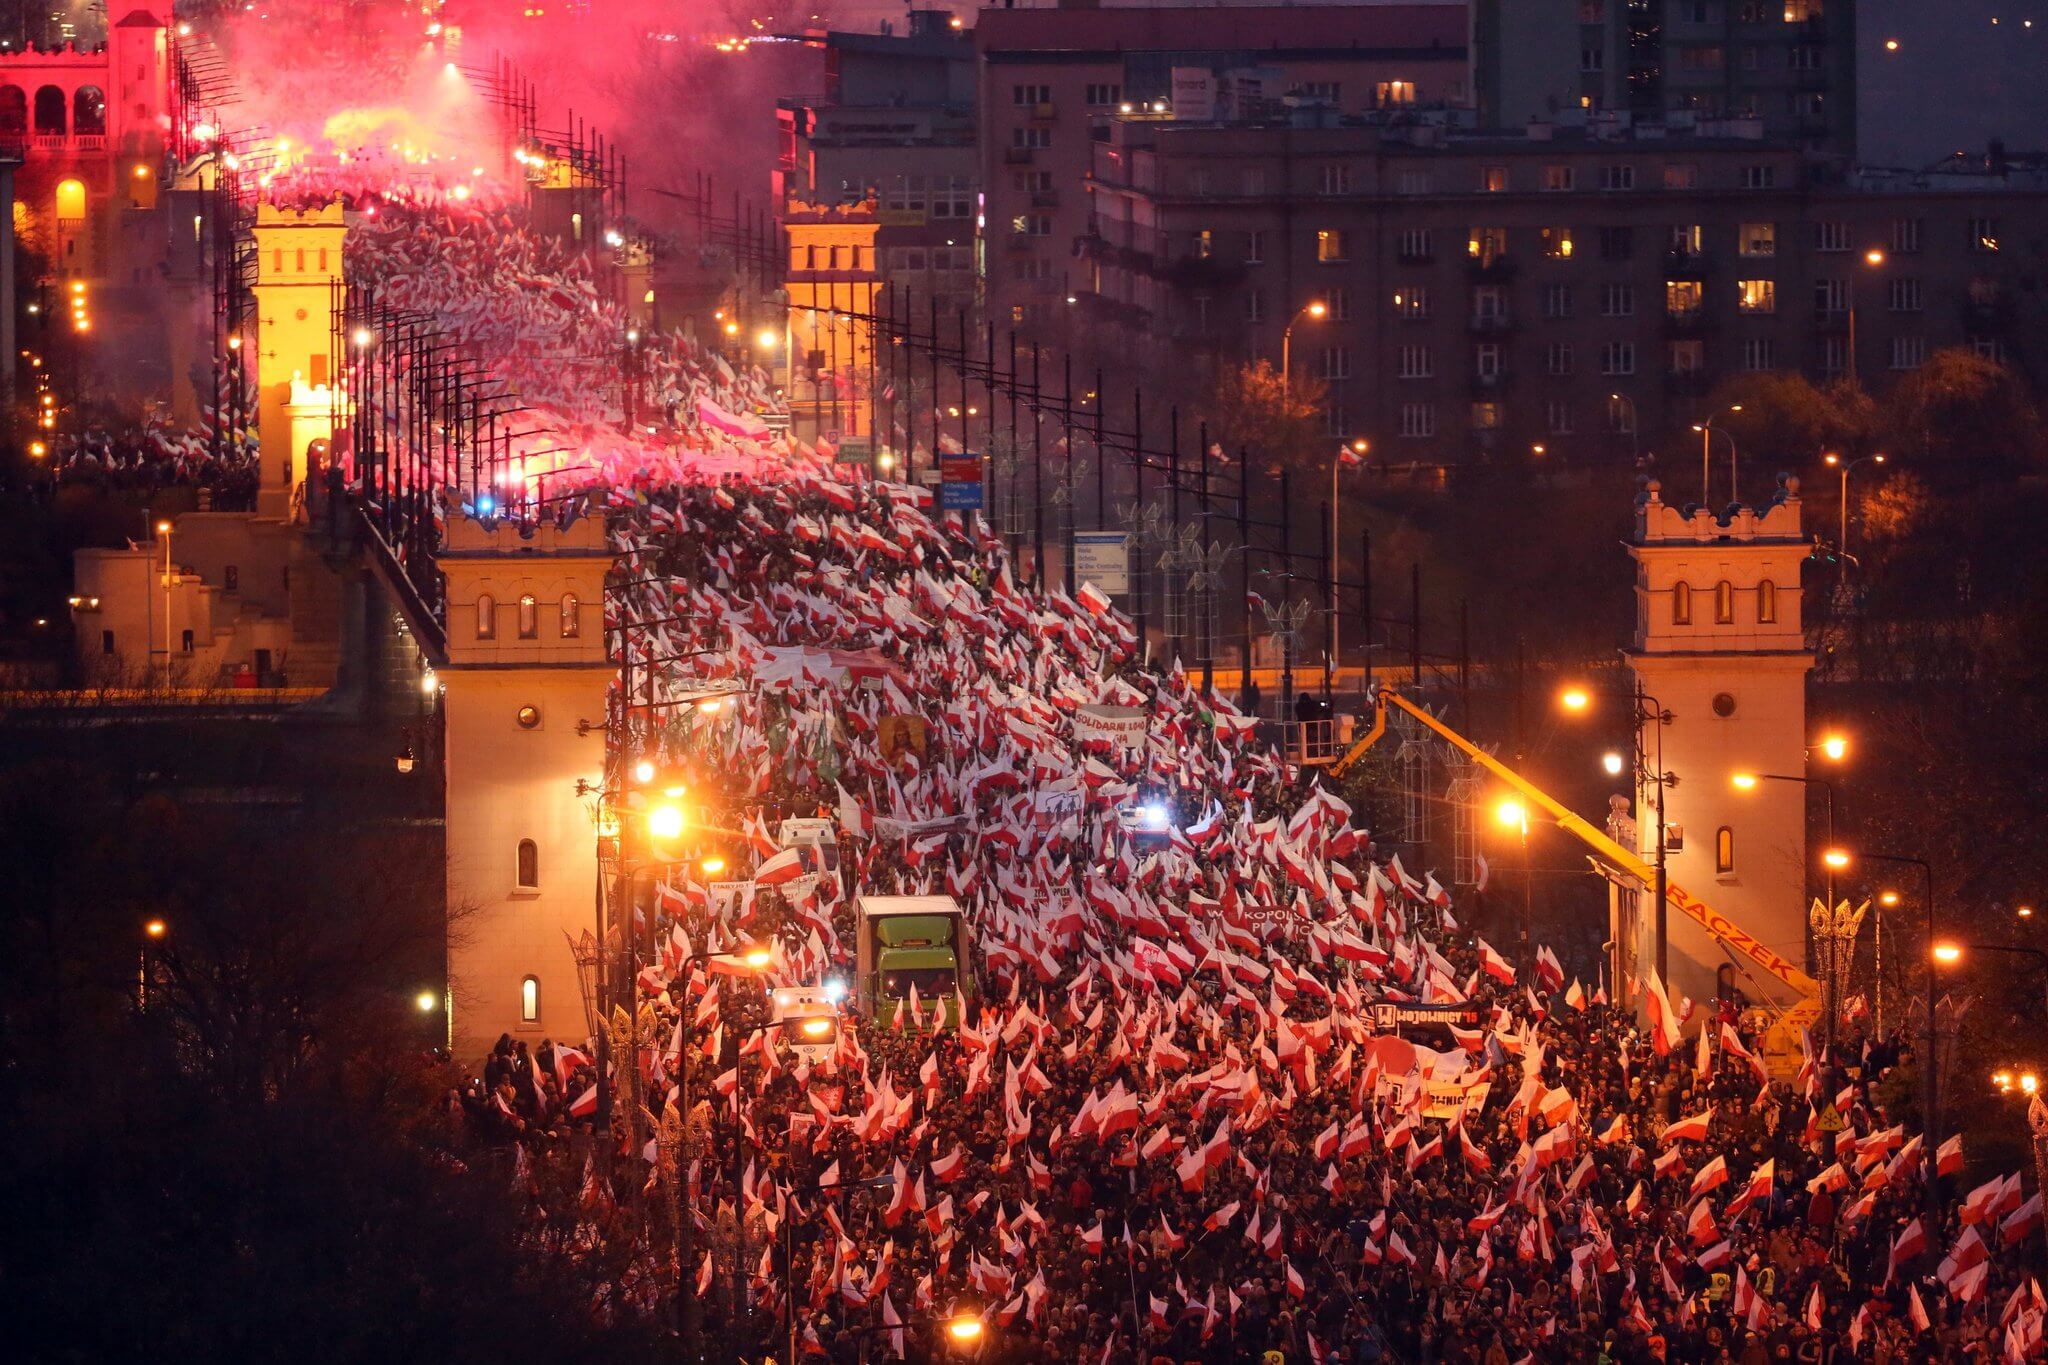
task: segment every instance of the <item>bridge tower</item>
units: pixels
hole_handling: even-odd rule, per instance
[[[579,778],[601,787],[604,751],[602,727],[610,665],[603,626],[604,577],[612,562],[601,515],[585,515],[564,529],[452,518],[438,562],[446,577],[447,661],[439,675],[444,687],[444,740],[451,1033],[459,1056],[478,1057],[501,1032],[536,1043],[544,1035],[558,1040],[584,1037],[586,1024],[571,940],[592,931],[598,873],[593,798],[578,794]]]
[[[313,440],[331,437],[330,364],[337,310],[342,306],[343,246],[346,230],[343,206],[339,201],[301,212],[262,203],[253,230],[257,257],[257,277],[254,287],[259,332],[242,343],[256,347],[261,478],[258,499],[259,516],[288,518],[293,498],[306,478],[307,450]]]
[[[874,349],[874,318],[881,281],[876,255],[879,218],[872,202],[820,208],[792,201],[782,217],[790,255],[785,285],[787,294],[786,387],[795,435],[813,441],[822,435],[873,437],[872,395],[865,388]]]
[[[1667,854],[1672,895],[1701,900],[1795,964],[1805,962],[1808,853],[1803,785],[1770,780],[1740,792],[1731,779],[1738,772],[1804,777],[1807,747],[1805,681],[1813,659],[1805,644],[1801,615],[1801,567],[1810,547],[1802,531],[1798,481],[1785,477],[1769,504],[1731,507],[1718,516],[1704,508],[1666,505],[1654,479],[1638,499],[1629,552],[1636,565],[1636,627],[1626,661],[1642,690],[1673,717],[1669,725],[1646,724],[1637,738],[1653,775],[1661,748],[1663,768],[1678,780],[1666,793],[1666,819],[1680,847]],[[1726,954],[1693,920],[1674,912],[1666,916],[1670,998],[1713,999]],[[1645,915],[1624,913],[1615,931],[1621,970],[1640,981],[1654,962],[1654,926]],[[1655,788],[1637,792],[1637,846],[1647,862],[1656,856]],[[1758,991],[1737,970],[1730,984],[1754,998]]]

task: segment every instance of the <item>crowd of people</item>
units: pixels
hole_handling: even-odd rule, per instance
[[[650,1114],[685,1105],[724,1137],[719,1161],[693,1148],[700,1259],[680,1272],[718,1327],[772,1350],[791,1294],[805,1352],[852,1360],[886,1330],[973,1307],[1004,1358],[1070,1360],[1618,1360],[2040,1358],[2044,1304],[2034,1278],[2041,1202],[2001,1175],[1965,1182],[1957,1143],[1930,1152],[1882,1096],[1898,1052],[1880,1041],[1809,1055],[1798,1076],[1772,1080],[1735,1017],[1683,1004],[1639,1026],[1633,1001],[1565,977],[1550,954],[1513,964],[1460,926],[1442,888],[1381,854],[1335,794],[1263,750],[1228,701],[1136,665],[1130,628],[1102,602],[1016,583],[1004,547],[981,526],[928,516],[921,491],[858,479],[823,462],[768,477],[611,491],[608,509],[630,596],[613,610],[638,676],[625,748],[673,773],[750,837],[726,856],[757,861],[763,877],[734,891],[678,876],[651,903],[662,953],[637,979]],[[957,1017],[927,1000],[913,1025],[857,1011],[828,1061],[754,1040],[761,986],[684,966],[695,949],[772,944],[767,986],[852,978],[857,898],[900,893],[954,895],[974,932]],[[587,1127],[596,1085],[583,1041],[568,1064],[505,1065],[479,1118],[499,1135]],[[771,834],[785,817],[823,814],[836,822],[837,870],[784,856]],[[1143,712],[1143,739],[1109,745],[1091,737],[1091,707]],[[709,715],[661,705],[711,681],[743,689],[737,704]],[[1443,1022],[1380,1029],[1372,1005],[1442,1006]],[[899,716],[921,721],[922,744],[884,746],[880,733]],[[739,1217],[744,1310],[724,1297]],[[1940,1162],[1941,1215],[1922,1209],[1927,1163]],[[649,1284],[674,1282],[665,1248],[650,1249]],[[1169,813],[1163,831],[1129,819],[1146,807]],[[675,1178],[655,1143],[653,1185]]]
[[[1912,1057],[1883,1039],[1809,1051],[1795,1076],[1770,1076],[1742,1022],[1712,1004],[1671,1006],[1657,981],[1573,980],[1549,953],[1511,962],[1466,928],[1437,880],[1378,847],[1337,792],[1260,745],[1252,719],[1178,675],[1144,666],[1132,628],[1098,593],[1020,581],[1005,547],[979,520],[935,514],[925,491],[869,478],[796,441],[767,441],[746,418],[777,403],[769,381],[673,334],[637,342],[580,253],[526,231],[507,206],[444,197],[357,215],[349,250],[386,302],[434,314],[547,418],[536,447],[566,448],[608,521],[625,585],[606,613],[633,682],[613,755],[656,764],[728,830],[725,877],[677,873],[614,922],[658,945],[596,1039],[501,1040],[462,1101],[481,1138],[516,1144],[519,1197],[532,1197],[531,1167],[588,1147],[582,1217],[599,1237],[622,1202],[686,1208],[684,1237],[639,1220],[634,1294],[611,1306],[668,1314],[672,1296],[742,1356],[824,1356],[905,1355],[961,1312],[983,1322],[982,1356],[1017,1361],[1681,1361],[2041,1359],[2048,1302],[2035,1278],[2043,1206],[2014,1173],[1969,1170],[1959,1143],[1925,1143],[1884,1082]],[[855,972],[858,900],[891,893],[952,896],[971,930],[950,990],[885,1009]],[[764,1029],[767,987],[835,982],[849,990],[836,1042],[804,1050]],[[837,858],[777,841],[788,817],[829,819]],[[633,346],[636,407],[663,419],[628,430],[620,356]],[[746,944],[770,953],[759,972],[714,955]],[[718,710],[681,704],[710,683],[732,695]],[[1392,1003],[1412,1013],[1395,1029],[1374,1009]]]

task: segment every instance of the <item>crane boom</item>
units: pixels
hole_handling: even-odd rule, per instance
[[[1766,1039],[1767,1051],[1775,1069],[1799,1057],[1799,1032],[1818,1018],[1821,986],[1799,966],[1667,878],[1667,905],[1700,926],[1729,952],[1753,979],[1767,978],[1772,1024]],[[1374,716],[1371,728],[1330,770],[1339,778],[1385,733],[1388,706],[1396,707],[1547,813],[1559,826],[1582,842],[1597,860],[1648,889],[1656,884],[1654,868],[1591,822],[1584,819],[1491,754],[1384,684],[1373,693]]]

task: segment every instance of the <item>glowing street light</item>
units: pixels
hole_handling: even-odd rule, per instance
[[[1602,767],[1610,776],[1620,776],[1624,770],[1625,762],[1623,755],[1615,751],[1609,751],[1602,756]]]
[[[153,939],[161,939],[167,934],[167,924],[162,918],[153,918],[144,925],[144,931],[147,936]]]
[[[726,860],[722,857],[717,855],[710,855],[701,860],[699,866],[701,872],[708,876],[714,877],[724,872],[727,866]]]
[[[1933,945],[1931,955],[1934,961],[1944,966],[1953,965],[1960,961],[1963,956],[1963,949],[1961,945],[1950,941],[1942,941]]]
[[[1590,708],[1592,699],[1589,692],[1580,687],[1568,687],[1559,694],[1560,705],[1566,710],[1572,712],[1584,712]]]
[[[440,999],[434,992],[421,990],[415,998],[415,1004],[418,1011],[424,1014],[434,1012],[438,1005]]]
[[[652,808],[648,813],[647,826],[650,835],[659,840],[673,840],[682,836],[686,823],[683,809],[677,804],[666,802]]]
[[[978,1342],[983,1337],[985,1329],[984,1323],[978,1318],[965,1315],[953,1317],[946,1325],[947,1334],[954,1342],[964,1344]]]
[[[756,338],[758,345],[765,350],[773,350],[777,348],[780,340],[779,334],[771,329],[763,329]]]
[[[1731,775],[1731,783],[1737,790],[1746,791],[1754,790],[1758,785],[1760,780],[1757,774],[1745,772],[1738,772]]]
[[[1526,829],[1528,814],[1526,806],[1515,798],[1505,798],[1498,803],[1495,810],[1496,819],[1503,827]]]
[[[1834,763],[1843,761],[1848,751],[1849,743],[1847,737],[1839,733],[1831,733],[1824,736],[1817,747],[1826,758]]]
[[[1850,865],[1852,860],[1851,856],[1847,851],[1837,848],[1831,848],[1824,851],[1822,855],[1822,862],[1830,868],[1838,870],[1845,869]]]
[[[633,777],[635,782],[644,785],[653,781],[657,771],[655,766],[651,761],[643,759],[634,764]]]

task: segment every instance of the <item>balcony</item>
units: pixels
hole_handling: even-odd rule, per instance
[[[1816,308],[1813,317],[1814,326],[1817,331],[1828,333],[1848,330],[1850,309]]]
[[[1032,208],[1057,208],[1060,203],[1060,196],[1059,191],[1052,189],[1034,190],[1030,196],[1030,203]]]
[[[1414,251],[1404,249],[1397,252],[1397,262],[1404,265],[1427,265],[1434,264],[1436,258],[1434,251],[1429,249]]]
[[[1518,265],[1513,257],[1505,253],[1494,253],[1485,255],[1470,257],[1467,270],[1472,279],[1487,282],[1500,282],[1513,279],[1518,272]]]
[[[1473,370],[1471,377],[1471,386],[1475,391],[1483,393],[1495,393],[1505,390],[1510,384],[1510,375],[1504,368],[1489,370]]]
[[[1508,314],[1504,312],[1496,313],[1475,313],[1468,318],[1469,331],[1480,334],[1503,334],[1512,330],[1513,324]]]
[[[1713,267],[1712,254],[1702,251],[1667,251],[1664,260],[1665,278],[1670,279],[1696,279],[1704,277]]]
[[[1035,149],[1024,147],[1013,146],[1004,150],[1004,163],[1014,165],[1029,165],[1033,163]]]
[[[1029,118],[1034,122],[1049,122],[1055,120],[1057,116],[1056,106],[1053,102],[1047,101],[1038,103],[1030,107]]]
[[[1681,334],[1695,334],[1705,330],[1711,325],[1711,319],[1703,305],[1684,308],[1668,309],[1665,316],[1667,330]]]
[[[1037,244],[1048,241],[1049,237],[1023,232],[1012,231],[1004,238],[1004,249],[1013,254],[1027,253],[1033,250]]]

